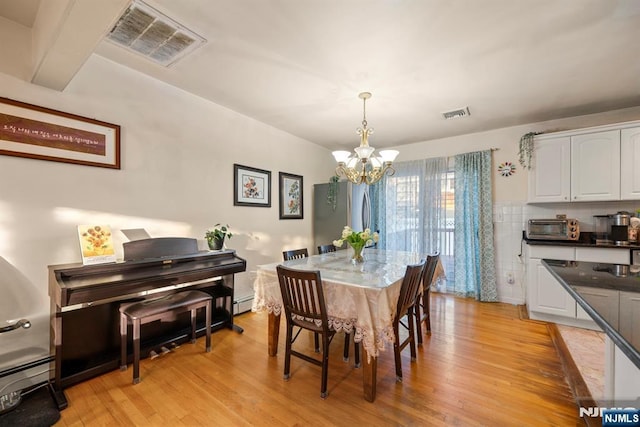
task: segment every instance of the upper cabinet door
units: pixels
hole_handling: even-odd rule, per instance
[[[528,176],[528,202],[560,202],[569,201],[570,195],[570,164],[571,160],[570,153],[571,144],[570,137],[558,137],[535,141],[533,159],[533,167]]]
[[[620,130],[599,132],[574,136],[571,137],[571,201],[601,201],[620,200]]]
[[[640,127],[621,129],[621,198],[625,200],[636,200],[640,199]]]

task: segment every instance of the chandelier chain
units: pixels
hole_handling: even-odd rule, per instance
[[[366,97],[364,97],[363,100],[363,117],[362,124],[365,130],[366,130],[367,126],[366,113]]]

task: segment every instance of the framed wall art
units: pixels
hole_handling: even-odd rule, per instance
[[[271,172],[238,164],[234,164],[234,206],[241,206],[271,207]]]
[[[116,255],[114,247],[111,229],[109,225],[78,225],[78,232],[81,249],[83,264],[88,265],[107,263],[116,261]]]
[[[55,110],[0,97],[0,154],[5,155],[101,167],[120,169],[120,126]]]
[[[281,172],[279,174],[279,205],[280,219],[303,219],[303,177],[298,175]]]

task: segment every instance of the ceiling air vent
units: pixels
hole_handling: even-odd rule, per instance
[[[136,0],[125,12],[108,35],[108,40],[164,66],[171,65],[184,56],[206,42],[206,40],[163,14],[142,2]]]
[[[470,116],[470,112],[468,106],[463,108],[446,112],[442,113],[442,116],[446,119],[450,119],[462,117]]]

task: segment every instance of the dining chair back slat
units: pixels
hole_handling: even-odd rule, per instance
[[[293,250],[283,251],[283,255],[284,261],[295,259],[305,258],[309,256],[307,248],[300,248],[302,249],[297,249]]]
[[[418,345],[422,345],[423,341],[422,330],[422,322],[425,322],[425,329],[427,334],[431,334],[430,311],[430,292],[431,286],[439,260],[439,252],[437,252],[432,255],[428,255],[422,281],[422,289],[419,293],[415,309],[417,321],[416,324],[416,329]]]
[[[336,246],[332,244],[327,244],[325,245],[321,245],[317,247],[318,251],[318,254],[324,254],[332,252],[336,252],[337,250]]]
[[[394,347],[394,352],[396,372],[396,381],[402,381],[401,351],[408,345],[410,346],[411,356],[411,362],[415,361],[417,356],[415,338],[416,307],[421,282],[424,271],[426,260],[419,261],[419,263],[407,266],[401,286],[396,313],[393,320],[393,327],[395,336]],[[401,342],[399,325],[403,325],[401,319],[406,316],[407,322],[408,336]]]
[[[416,299],[418,295],[422,277],[424,270],[425,262],[424,260],[417,264],[407,266],[400,293],[397,306],[397,313],[405,313],[410,306],[415,304]]]
[[[321,301],[323,300],[322,289],[318,284],[320,280],[313,274],[308,274],[306,278],[295,275],[288,274],[283,276],[286,286],[282,289],[283,293],[283,303],[290,308],[291,314],[315,320],[323,320],[323,311],[321,308]]]

